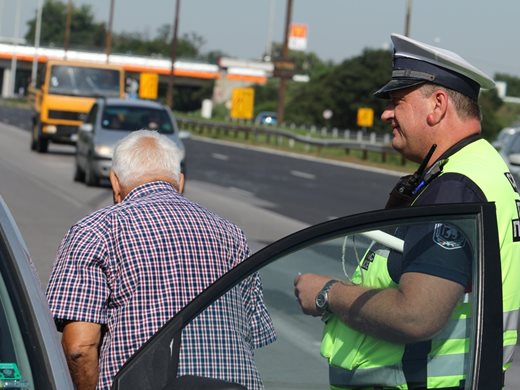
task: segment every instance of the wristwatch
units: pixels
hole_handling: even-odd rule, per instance
[[[325,284],[321,290],[318,293],[315,299],[315,304],[318,309],[323,313],[325,312],[329,312],[328,307],[328,293],[331,288],[335,283],[339,282],[339,280],[336,280],[332,279],[325,283]]]

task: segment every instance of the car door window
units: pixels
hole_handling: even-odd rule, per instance
[[[186,368],[186,351],[191,348],[187,334],[193,331],[193,325],[201,321],[206,323],[206,328],[200,332],[201,343],[211,350],[234,354],[219,337],[207,336],[217,334],[203,317],[210,318],[218,297],[254,272],[259,272],[263,282],[263,295],[277,334],[277,342],[255,351],[255,359],[266,389],[329,389],[329,375],[327,361],[319,355],[324,323],[320,318],[303,315],[294,295],[294,278],[300,273],[320,273],[341,280],[362,284],[371,283],[366,270],[378,255],[382,259],[405,250],[406,232],[413,232],[419,245],[424,245],[423,236],[433,245],[464,247],[463,255],[470,261],[472,279],[470,292],[465,296],[473,314],[464,333],[469,339],[469,359],[463,363],[467,389],[500,388],[502,351],[501,336],[502,323],[500,270],[494,205],[469,205],[465,204],[388,210],[347,217],[317,225],[287,237],[261,250],[229,272],[187,306],[152,338],[127,364],[116,377],[114,389],[122,389],[145,380],[159,388],[166,383],[172,384],[171,389],[175,389],[175,375],[190,373]],[[197,367],[198,375],[204,375],[204,370]],[[153,371],[153,380],[145,372]]]

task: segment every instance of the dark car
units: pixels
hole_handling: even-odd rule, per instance
[[[181,170],[185,173],[185,149],[181,137],[186,137],[186,132],[180,133],[176,121],[172,113],[166,106],[156,102],[144,100],[111,98],[109,99],[98,99],[90,111],[84,123],[80,126],[76,146],[74,181],[83,181],[90,186],[98,185],[101,179],[109,177],[112,159],[113,148],[118,141],[133,131],[143,129],[155,130],[167,136],[175,142],[184,155],[181,164]]]
[[[498,239],[494,204],[475,204],[440,205],[376,211],[331,220],[294,233],[262,249],[224,275],[173,317],[127,361],[114,380],[112,390],[193,389],[243,389],[240,385],[211,378],[192,376],[177,376],[183,330],[213,302],[254,272],[260,272],[264,282],[264,297],[279,339],[274,344],[256,351],[255,356],[266,389],[328,389],[328,368],[318,350],[323,326],[319,319],[303,315],[294,296],[293,280],[297,272],[319,272],[341,280],[348,280],[368,250],[377,246],[378,250],[402,250],[403,241],[390,234],[400,228],[414,228],[426,225],[456,226],[472,250],[473,280],[468,293],[472,311],[468,332],[469,360],[465,366],[465,389],[502,389],[502,294]],[[73,389],[53,323],[42,291],[32,270],[27,250],[4,203],[0,200],[0,317],[1,348],[0,381],[5,387],[24,389],[67,390]],[[214,331],[208,327],[208,335]]]

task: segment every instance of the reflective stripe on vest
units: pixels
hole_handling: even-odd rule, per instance
[[[356,386],[378,385],[400,389],[407,389],[406,381],[401,366],[401,361],[404,350],[404,345],[386,342],[359,332],[350,328],[335,316],[331,316],[325,326],[321,347],[321,355],[328,359],[330,384],[339,388],[345,388]],[[387,269],[388,250],[382,250],[377,245],[372,247],[370,251],[366,253],[363,259],[370,255],[371,259],[369,268],[370,272],[358,268],[352,278],[353,282],[374,288],[396,286],[388,274]]]
[[[503,343],[504,347],[503,360],[504,369],[510,365],[517,338],[517,326],[519,315],[520,297],[514,276],[508,272],[517,274],[520,270],[519,266],[513,263],[513,259],[520,256],[520,248],[518,244],[513,244],[511,227],[515,214],[514,189],[506,179],[505,174],[508,170],[503,160],[493,147],[486,140],[479,140],[470,144],[449,158],[443,169],[443,174],[451,172],[462,174],[471,179],[482,191],[488,201],[494,201],[497,205],[497,220],[501,257],[503,288],[503,316],[504,330]],[[427,382],[428,388],[434,388],[458,386],[461,380],[469,370],[468,362],[469,334],[462,335],[470,331],[464,329],[467,322],[463,314],[455,324],[450,320],[445,328],[432,339],[432,349],[428,357],[427,370]],[[465,311],[462,304],[458,306],[456,311],[461,310],[470,316],[469,304]],[[504,172],[504,177],[496,177],[496,172]],[[513,251],[518,254],[513,256]],[[453,333],[449,332],[450,326]],[[515,198],[519,199],[518,193]]]
[[[512,187],[496,176],[496,171],[507,173],[507,166],[491,145],[482,139],[468,145],[450,157],[442,173],[453,172],[465,175],[479,186],[488,200],[496,202],[501,256],[502,260],[504,329],[504,367],[509,366],[517,339],[516,325],[519,319],[520,295],[515,278],[520,274],[520,262],[511,261],[520,258],[520,243],[512,243],[512,219],[517,211],[514,203],[510,204]],[[331,384],[339,388],[359,385],[378,386],[392,386],[403,389],[407,388],[401,368],[404,345],[393,344],[362,334],[350,328],[333,315],[325,326],[321,349],[321,354],[328,359]],[[427,388],[458,387],[468,371],[469,344],[471,327],[467,326],[471,318],[471,305],[466,294],[463,300],[457,305],[451,318],[446,325],[432,340],[432,348],[427,360]],[[386,257],[379,251],[370,264],[369,270],[357,276],[355,281],[369,288],[388,288],[397,287],[388,274]],[[520,205],[520,196],[516,195]]]

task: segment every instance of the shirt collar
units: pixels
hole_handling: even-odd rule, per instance
[[[131,190],[128,194],[123,201],[131,200],[141,198],[155,193],[168,191],[169,192],[173,191],[177,193],[176,189],[170,183],[163,181],[152,181],[154,182],[147,183],[139,186]]]

